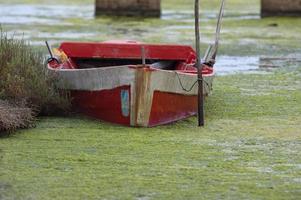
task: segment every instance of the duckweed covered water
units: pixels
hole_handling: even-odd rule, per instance
[[[94,17],[94,2],[90,1],[74,1],[69,5],[67,5],[68,0],[60,1],[54,1],[49,4],[42,1],[26,1],[22,0],[17,4],[0,1],[0,24],[2,24],[3,28],[16,38],[24,38],[30,40],[33,45],[43,46],[46,39],[56,47],[61,41],[102,41],[116,39],[126,39],[157,43],[174,43],[194,46],[194,33],[193,2],[181,0],[183,1],[178,0],[173,4],[168,1],[163,1],[162,19],[125,18],[119,17]],[[297,31],[301,32],[301,19],[275,18],[270,18],[261,20],[259,14],[259,2],[254,0],[244,4],[237,0],[227,4],[221,41],[220,54],[216,68],[217,74],[225,74],[241,72],[256,72],[259,68],[259,61],[261,57],[270,56],[285,57],[290,54],[295,53],[301,50],[300,35]],[[202,2],[201,29],[202,52],[204,52],[209,43],[213,42],[219,1],[215,1]],[[295,31],[287,32],[286,29],[292,29]]]

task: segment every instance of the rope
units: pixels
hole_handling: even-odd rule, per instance
[[[192,85],[189,89],[185,88],[179,75],[176,71],[175,74],[176,74],[181,87],[183,91],[187,92],[191,92],[195,86],[198,82],[200,80],[201,80],[206,84],[209,89],[210,87],[209,83],[202,78],[201,79],[197,79]]]

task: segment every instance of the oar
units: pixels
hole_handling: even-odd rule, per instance
[[[60,63],[58,59],[56,58],[55,58],[50,45],[49,45],[48,41],[45,41],[46,46],[50,55],[50,59],[49,57],[46,62],[47,64],[53,61],[58,62],[56,63]]]
[[[200,39],[199,20],[199,0],[195,0],[195,33],[196,45],[197,61],[196,66],[198,73],[198,125],[201,126],[199,127],[204,126],[204,101],[203,86],[203,82],[202,67],[200,53]]]
[[[198,124],[199,126],[203,126],[205,125],[204,114],[204,97],[203,90],[204,84],[202,72],[203,66],[205,65],[213,67],[215,63],[216,57],[218,50],[222,20],[224,14],[225,0],[222,0],[222,1],[219,13],[218,18],[215,36],[215,43],[209,46],[205,54],[203,61],[201,61],[200,54],[200,41],[199,20],[199,0],[195,0],[195,28],[196,44],[196,48],[197,58],[196,67],[198,71]]]
[[[216,29],[215,38],[215,43],[210,45],[209,46],[203,59],[203,64],[209,65],[209,66],[213,67],[215,63],[218,50],[219,45],[220,35],[222,23],[223,15],[224,17],[225,0],[222,0],[222,1],[219,13],[218,18]]]
[[[46,46],[50,55],[50,58],[53,59],[54,58],[53,53],[49,44],[48,41],[45,41]]]

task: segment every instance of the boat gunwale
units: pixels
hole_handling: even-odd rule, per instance
[[[186,72],[182,70],[168,70],[160,69],[152,67],[149,65],[141,65],[143,64],[137,65],[123,65],[104,67],[96,67],[80,69],[79,68],[69,69],[59,68],[55,68],[51,67],[48,63],[47,67],[49,70],[57,72],[59,71],[64,72],[74,72],[79,71],[77,72],[84,71],[103,71],[107,69],[112,69],[123,68],[127,67],[129,69],[142,69],[140,68],[148,69],[152,71],[158,71],[170,73],[175,73],[175,72],[182,75],[193,76],[197,76],[197,74],[195,73],[190,72]],[[207,77],[214,76],[215,76],[215,72],[214,69],[212,73],[204,74],[202,75]]]

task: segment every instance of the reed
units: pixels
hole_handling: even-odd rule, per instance
[[[26,120],[30,118],[26,113],[30,113],[32,116],[41,115],[48,115],[65,113],[65,112],[69,107],[69,97],[68,93],[59,90],[56,85],[56,77],[52,74],[48,73],[46,68],[43,63],[44,57],[43,53],[33,49],[28,42],[22,39],[20,40],[10,37],[0,27],[0,99],[10,102],[10,105],[2,102],[0,113],[3,120],[9,115],[22,117],[23,115],[25,121],[31,122],[33,120]],[[23,122],[19,125],[13,125],[13,127],[26,127]],[[16,120],[16,123],[20,122],[20,120]],[[2,120],[0,123],[5,124]],[[14,102],[22,102],[21,104]],[[14,124],[15,122],[10,122]]]

